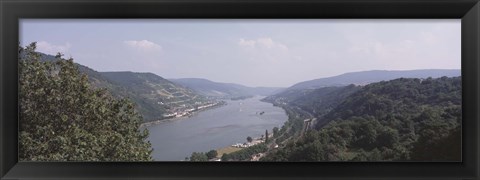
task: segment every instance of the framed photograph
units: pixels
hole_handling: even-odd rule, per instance
[[[282,179],[478,179],[480,167],[479,79],[480,7],[477,0],[439,0],[417,1],[407,0],[341,1],[229,1],[83,1],[67,0],[13,1],[5,0],[0,3],[1,18],[0,131],[0,179],[159,179],[174,178],[197,179]]]

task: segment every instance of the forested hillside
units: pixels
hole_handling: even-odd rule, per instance
[[[303,133],[305,126],[305,120],[315,118],[317,118],[314,123],[319,121],[317,117],[320,117],[329,112],[339,104],[347,97],[361,88],[360,86],[350,85],[349,86],[337,87],[327,87],[315,89],[289,89],[277,94],[264,98],[263,101],[269,102],[284,109],[289,116],[288,120],[281,128],[279,132],[276,136],[276,142],[284,145],[286,140],[293,140],[298,138]],[[313,124],[309,124],[309,130]]]
[[[425,79],[403,78],[366,85],[345,98],[325,115],[317,114],[318,122],[313,130],[309,131],[302,137],[297,140],[293,139],[285,143],[285,147],[273,151],[261,160],[270,161],[366,161],[387,160],[402,161],[459,161],[461,157],[461,77],[447,78],[443,77],[435,79],[429,78]],[[307,102],[325,98],[313,98],[306,93],[303,101],[301,96],[296,98],[297,102]],[[320,111],[326,106],[312,106],[318,108],[316,111]]]
[[[176,112],[182,112],[188,109],[194,109],[199,106],[211,103],[207,98],[194,92],[190,89],[177,85],[161,77],[151,73],[117,72],[98,72],[86,66],[77,63],[73,63],[78,67],[79,71],[87,75],[89,82],[96,88],[106,88],[115,98],[128,98],[136,104],[135,108],[142,116],[144,121],[151,121],[164,119],[166,114],[172,114]],[[49,62],[58,60],[53,56],[41,53],[38,53],[41,61]]]
[[[163,119],[165,114],[169,114],[177,112],[182,112],[188,109],[194,109],[199,106],[207,104],[208,100],[204,96],[196,94],[190,89],[179,86],[163,78],[152,73],[117,72],[101,72],[100,74],[115,84],[125,88],[129,97],[133,97],[132,99],[139,107],[139,109],[146,121]]]
[[[360,86],[348,85],[349,86],[331,87],[327,87],[315,89],[290,89],[274,95],[266,97],[264,100],[279,105],[286,105],[291,106],[298,107],[303,110],[308,112],[311,116],[317,117],[323,115],[328,112],[333,108],[337,106],[343,99],[347,97],[361,88]]]

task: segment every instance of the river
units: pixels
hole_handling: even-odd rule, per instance
[[[191,152],[206,152],[210,150],[228,146],[241,142],[245,142],[248,136],[255,137],[259,137],[264,134],[266,129],[270,134],[273,127],[281,127],[288,118],[284,110],[269,103],[260,101],[263,97],[257,96],[249,99],[233,101],[228,100],[226,105],[196,113],[190,117],[179,118],[175,121],[158,124],[147,127],[150,133],[148,140],[150,141],[154,150],[152,154],[155,161],[179,161],[191,156]],[[264,114],[260,115],[263,110]]]

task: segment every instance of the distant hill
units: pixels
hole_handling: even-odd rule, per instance
[[[175,83],[194,90],[198,93],[205,96],[218,97],[232,97],[249,96],[256,95],[267,96],[272,94],[282,89],[283,88],[271,87],[249,87],[237,84],[231,83],[224,83],[214,82],[206,79],[196,78],[183,78],[179,79],[168,79]]]
[[[86,66],[76,63],[80,71],[88,76],[89,80],[94,87],[99,88],[105,88],[114,96],[120,98],[128,98],[134,102],[137,106],[136,108],[143,117],[144,121],[150,121],[163,119],[165,114],[169,114],[179,110],[190,109],[199,106],[208,102],[207,98],[201,95],[197,94],[192,90],[175,84],[163,78],[152,73],[118,72],[98,72]],[[41,53],[40,61],[54,61],[57,59],[54,56]]]
[[[411,70],[399,71],[377,70],[357,72],[352,72],[343,74],[336,76],[330,77],[311,80],[298,83],[288,88],[289,89],[312,89],[331,86],[343,86],[351,84],[359,85],[363,85],[371,83],[376,82],[391,80],[399,78],[427,78],[429,77],[436,78],[444,76],[451,77],[456,77],[461,75],[461,71],[458,69],[429,69],[425,70]]]

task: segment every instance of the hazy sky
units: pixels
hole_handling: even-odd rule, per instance
[[[46,20],[22,19],[20,23],[20,36],[21,46],[36,41],[38,51],[50,54],[62,52],[68,57],[73,57],[74,61],[99,71],[120,71],[151,72],[166,78],[184,78],[191,77],[204,78],[214,81],[236,83],[251,86],[264,86],[287,87],[301,81],[337,75],[348,72],[371,70],[451,69],[461,69],[461,28],[460,20],[95,20]]]

